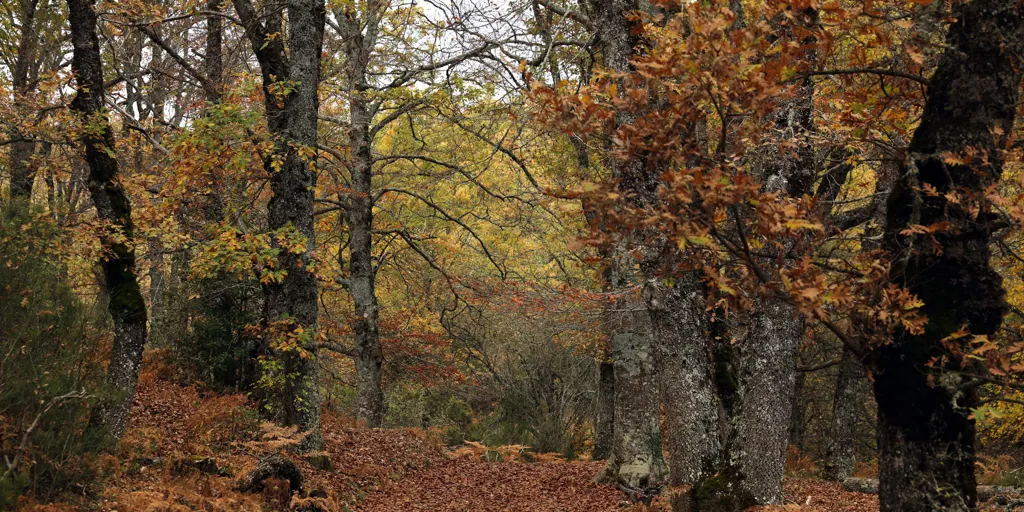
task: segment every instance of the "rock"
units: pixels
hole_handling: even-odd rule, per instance
[[[849,491],[872,494],[878,494],[879,484],[878,479],[860,478],[848,478],[843,481],[843,487]]]
[[[977,489],[979,501],[984,502],[992,500],[999,505],[1004,505],[1024,502],[1024,488],[983,485],[978,485]],[[849,491],[872,494],[877,494],[879,490],[879,483],[877,479],[863,478],[849,478],[843,481],[844,488]]]
[[[243,492],[255,492],[261,490],[264,480],[273,477],[288,481],[290,492],[301,492],[303,483],[303,477],[297,466],[289,459],[279,454],[275,454],[261,460],[257,467],[247,473],[236,484],[236,489]]]

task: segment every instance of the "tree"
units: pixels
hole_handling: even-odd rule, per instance
[[[659,390],[655,370],[656,364],[655,339],[660,336],[658,316],[650,313],[635,292],[640,287],[641,277],[637,267],[648,254],[636,257],[643,233],[627,232],[613,233],[605,262],[607,285],[614,300],[608,303],[606,327],[610,341],[614,380],[614,402],[612,448],[608,463],[598,479],[615,483],[642,497],[657,490],[668,471],[662,453],[661,431],[658,419]],[[611,72],[628,73],[634,70],[630,60],[641,44],[639,25],[630,19],[639,9],[639,3],[617,0],[594,2],[590,9],[597,16],[593,23],[602,65]],[[641,155],[623,158],[617,155],[605,158],[605,165],[611,172],[611,179],[618,181],[621,189],[639,201],[648,200],[652,170]],[[616,126],[627,126],[635,122],[635,116],[622,112],[614,121]],[[601,222],[591,224],[601,226]]]
[[[344,100],[348,109],[348,119],[326,118],[346,130],[348,155],[340,157],[335,164],[347,168],[349,175],[336,177],[338,199],[321,199],[342,212],[343,227],[347,228],[347,263],[342,246],[338,251],[339,268],[348,268],[348,277],[338,279],[352,299],[354,349],[344,351],[353,357],[358,377],[357,415],[371,427],[380,427],[386,412],[382,379],[383,352],[380,341],[380,308],[376,281],[380,263],[375,264],[375,236],[383,234],[374,221],[375,210],[385,195],[405,196],[422,203],[438,215],[472,234],[472,229],[429,198],[416,191],[407,190],[396,184],[382,185],[377,177],[381,167],[397,162],[424,163],[461,171],[460,167],[417,152],[383,156],[375,145],[395,121],[406,120],[414,127],[415,114],[430,108],[440,87],[453,84],[439,83],[435,75],[442,71],[450,72],[457,66],[491,50],[495,44],[472,37],[466,47],[423,49],[422,40],[405,35],[404,31],[419,29],[439,35],[473,33],[459,23],[446,23],[439,29],[428,20],[422,28],[409,23],[409,15],[419,8],[384,1],[346,2],[334,10],[331,26],[340,38]],[[391,233],[430,261],[406,228]],[[441,51],[451,52],[442,58],[436,58]],[[414,83],[422,90],[413,92]]]
[[[990,243],[997,224],[989,189],[1001,178],[1005,148],[1016,117],[1024,47],[1024,16],[1017,2],[1002,0],[975,0],[959,5],[945,41],[947,47],[930,82],[920,124],[914,132],[896,186],[889,196],[884,245],[895,256],[889,279],[916,294],[923,302],[922,312],[929,321],[922,331],[898,330],[889,345],[881,346],[870,359],[875,379],[875,394],[879,405],[880,497],[882,511],[974,510],[977,498],[974,472],[975,450],[975,422],[970,411],[978,406],[977,381],[959,375],[961,363],[948,356],[949,347],[964,343],[964,338],[995,336],[1006,310],[1001,278],[990,265]]]
[[[72,69],[76,75],[77,88],[70,108],[77,113],[81,124],[79,137],[89,169],[88,186],[98,217],[110,226],[101,241],[104,251],[101,263],[106,291],[109,295],[109,310],[114,322],[114,339],[105,384],[107,389],[115,395],[101,410],[103,424],[115,438],[120,438],[125,430],[138,379],[147,332],[145,303],[140,290],[135,270],[135,254],[132,240],[134,235],[130,203],[121,182],[115,153],[114,136],[104,108],[104,85],[102,65],[96,27],[97,19],[92,0],[68,0],[73,52]]]
[[[11,116],[4,121],[10,147],[8,168],[10,173],[10,196],[16,200],[30,200],[40,160],[51,148],[51,142],[40,143],[38,125],[46,115],[37,102],[37,90],[43,76],[58,66],[58,43],[52,39],[61,32],[55,28],[63,19],[60,7],[45,1],[40,6],[40,0],[21,0],[12,4],[10,12],[17,23],[16,39],[12,42],[11,53],[4,52],[3,61],[10,73],[13,98]]]
[[[234,0],[234,6],[261,68],[265,113],[268,129],[274,139],[271,154],[263,156],[263,164],[271,178],[271,197],[268,207],[268,228],[277,234],[278,264],[284,275],[263,284],[265,297],[264,322],[270,348],[283,365],[278,376],[286,380],[282,420],[285,425],[298,425],[307,433],[301,449],[315,450],[323,446],[320,431],[320,408],[317,375],[317,347],[318,285],[310,267],[316,239],[313,216],[319,99],[320,67],[326,11],[323,0],[292,0],[287,3],[287,29],[283,7],[271,3],[261,17],[250,0]]]

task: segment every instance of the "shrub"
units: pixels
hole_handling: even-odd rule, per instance
[[[262,306],[262,293],[256,280],[228,277],[211,277],[185,283],[168,299],[168,315],[164,323],[166,341],[172,351],[175,364],[185,372],[187,380],[200,380],[213,389],[219,391],[250,389],[259,377],[257,362],[261,341],[246,328],[259,322]]]
[[[100,340],[90,322],[86,308],[67,283],[67,271],[56,258],[59,230],[44,214],[9,206],[0,211],[0,319],[0,380],[0,461],[0,509],[12,507],[19,494],[31,494],[33,498],[45,501],[68,489],[83,490],[95,477],[93,452],[103,444],[103,433],[88,426],[89,403],[99,399],[90,391],[98,389],[101,366],[95,357]]]

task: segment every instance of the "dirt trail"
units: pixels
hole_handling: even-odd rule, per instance
[[[511,511],[534,512],[617,511],[622,509],[624,496],[613,487],[594,484],[593,479],[602,466],[602,462],[531,463],[513,462],[484,462],[459,459],[442,462],[437,466],[418,470],[381,490],[369,494],[359,504],[357,510],[364,512],[433,511]]]

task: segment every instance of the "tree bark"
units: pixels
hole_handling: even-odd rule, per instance
[[[858,378],[863,378],[864,370],[858,358],[848,349],[844,348],[839,367],[833,401],[833,412],[832,425],[826,453],[826,460],[823,470],[823,475],[827,479],[841,482],[852,476],[855,462],[854,445],[854,428],[859,407],[857,390],[855,385]]]
[[[595,414],[595,436],[592,460],[605,460],[611,456],[614,436],[615,402],[615,388],[614,367],[609,353],[607,357],[598,361],[598,385],[597,406]]]
[[[609,291],[618,297],[609,307],[606,317],[609,327],[615,382],[614,427],[612,456],[598,480],[614,482],[640,497],[649,496],[660,486],[667,472],[662,452],[659,416],[659,395],[653,367],[655,342],[650,315],[641,300],[630,297],[631,289],[643,284],[636,269],[631,246],[639,240],[635,233],[621,233],[606,257],[609,275]],[[603,66],[613,71],[628,72],[633,69],[630,61],[639,42],[639,25],[627,16],[640,8],[636,0],[592,0],[592,10],[595,14],[596,38]],[[623,161],[611,161],[606,164],[612,171],[612,178],[621,180],[621,189],[643,193],[650,181],[646,179],[642,163],[636,158]],[[633,119],[621,114],[616,120],[617,125],[629,124]]]
[[[889,198],[884,246],[896,257],[889,274],[893,282],[907,288],[925,302],[922,311],[929,320],[922,334],[900,331],[873,355],[874,387],[879,409],[878,427],[881,510],[910,512],[940,510],[972,510],[976,509],[975,452],[975,424],[970,411],[979,404],[974,386],[966,385],[958,358],[931,366],[931,359],[946,354],[941,341],[965,326],[972,335],[993,335],[999,327],[1006,309],[1001,277],[990,265],[990,242],[995,217],[982,194],[1002,176],[1002,153],[1015,120],[1024,48],[1024,17],[1016,0],[975,0],[957,5],[954,22],[949,28],[945,51],[931,80],[921,121],[912,138],[900,177]],[[929,226],[944,222],[949,226],[930,237],[900,234],[912,225]],[[966,196],[955,203],[946,198],[950,191]],[[936,195],[921,193],[925,186],[935,187]],[[964,159],[962,164],[945,160],[951,155]]]
[[[36,25],[36,19],[38,0],[21,0],[21,32],[12,74],[12,85],[16,106],[28,94],[32,87],[29,81],[31,68],[36,59],[39,40]],[[11,144],[9,166],[11,176],[10,185],[10,193],[13,200],[27,201],[31,198],[36,169],[36,164],[31,160],[37,149],[37,142],[31,141],[31,134],[16,130],[11,133],[11,138],[16,141]]]
[[[79,136],[89,168],[88,186],[99,218],[109,225],[112,232],[102,238],[104,257],[101,262],[106,290],[109,295],[109,309],[114,325],[114,340],[105,383],[108,389],[119,395],[102,406],[102,422],[112,436],[119,439],[125,431],[138,379],[146,337],[146,306],[135,274],[135,251],[131,244],[134,234],[129,200],[120,181],[117,161],[114,155],[114,135],[103,107],[104,85],[100,52],[96,29],[97,19],[92,0],[68,0],[73,52],[72,69],[77,78],[76,94],[71,104],[84,126]]]
[[[278,267],[288,273],[278,282],[264,284],[264,319],[271,331],[282,328],[301,340],[303,355],[297,350],[277,351],[287,380],[283,408],[283,424],[298,425],[307,432],[300,449],[315,450],[322,446],[320,427],[320,403],[317,376],[317,346],[318,286],[314,275],[309,269],[315,244],[313,205],[316,177],[314,168],[317,143],[318,90],[325,21],[324,0],[291,0],[287,1],[288,23],[287,50],[282,37],[267,37],[274,32],[283,34],[283,12],[270,5],[263,18],[258,17],[250,0],[234,0],[234,5],[261,69],[268,127],[275,140],[274,150],[264,165],[271,178],[272,195],[268,207],[268,225],[271,230],[294,229],[305,238],[305,247],[297,252],[282,250],[278,257]],[[291,85],[285,93],[279,89],[282,83]]]
[[[803,326],[791,306],[780,301],[761,299],[749,321],[747,334],[738,346],[739,408],[735,421],[739,459],[742,476],[742,485],[753,497],[758,505],[778,503],[782,500],[782,481],[785,471],[786,454],[795,380],[796,351],[803,334]]]
[[[211,12],[206,19],[206,52],[204,60],[204,72],[210,88],[204,91],[208,109],[220,103],[220,88],[223,82],[223,26],[222,17],[218,14],[222,0],[207,0],[206,9]],[[223,185],[218,179],[214,178],[203,202],[202,209],[204,220],[210,223],[216,223],[222,221],[224,217],[224,202]]]
[[[705,291],[696,272],[688,272],[671,285],[661,279],[649,279],[645,289],[645,296],[658,341],[655,350],[656,370],[663,404],[670,474],[669,483],[673,490],[671,501],[673,511],[698,511],[704,504],[698,496],[700,485],[720,472],[727,437],[721,429],[724,412],[714,369],[711,319],[706,307]]]
[[[770,297],[759,297],[743,328],[744,332],[738,345],[739,408],[734,422],[742,486],[760,505],[779,503],[782,498],[782,479],[784,475],[795,383],[796,354],[803,336],[803,323],[792,305]],[[766,189],[783,192],[790,197],[797,198],[811,194],[814,180],[814,148],[809,136],[813,128],[814,83],[808,77],[797,87],[792,98],[782,100],[773,113],[773,124],[779,140],[769,139],[757,156],[760,174]],[[796,33],[788,22],[811,28],[817,23],[817,12],[809,8],[776,25],[777,37],[792,40]],[[776,257],[761,260],[762,269],[770,275],[778,275]],[[778,151],[780,141],[790,141],[796,148],[791,151]],[[814,52],[804,56],[804,61],[815,62]]]
[[[794,388],[792,397],[790,421],[788,429],[788,434],[789,444],[795,447],[798,451],[803,452],[805,448],[804,444],[804,440],[806,432],[806,419],[808,407],[808,402],[804,396],[806,389],[806,372],[797,372],[795,379]],[[798,355],[797,363],[800,359]]]
[[[382,384],[383,355],[379,337],[379,307],[375,285],[376,270],[373,264],[373,155],[371,125],[373,118],[367,92],[370,88],[367,76],[370,57],[376,43],[381,6],[374,2],[367,4],[363,18],[356,13],[353,6],[335,13],[344,34],[344,49],[347,59],[345,69],[348,87],[350,119],[349,142],[351,149],[351,192],[343,201],[346,205],[345,218],[349,232],[349,291],[353,301],[353,329],[356,343],[355,364],[357,375],[357,418],[371,427],[381,427],[386,410]],[[338,261],[344,267],[346,262]]]
[[[654,335],[648,311],[640,301],[626,298],[613,301],[615,311],[605,320],[610,323],[612,358],[614,378],[614,415],[612,452],[607,464],[597,479],[602,482],[614,483],[638,501],[645,501],[656,493],[668,471],[663,457],[659,416],[659,394],[654,372]],[[614,278],[612,288],[621,290],[625,285],[620,278]]]

